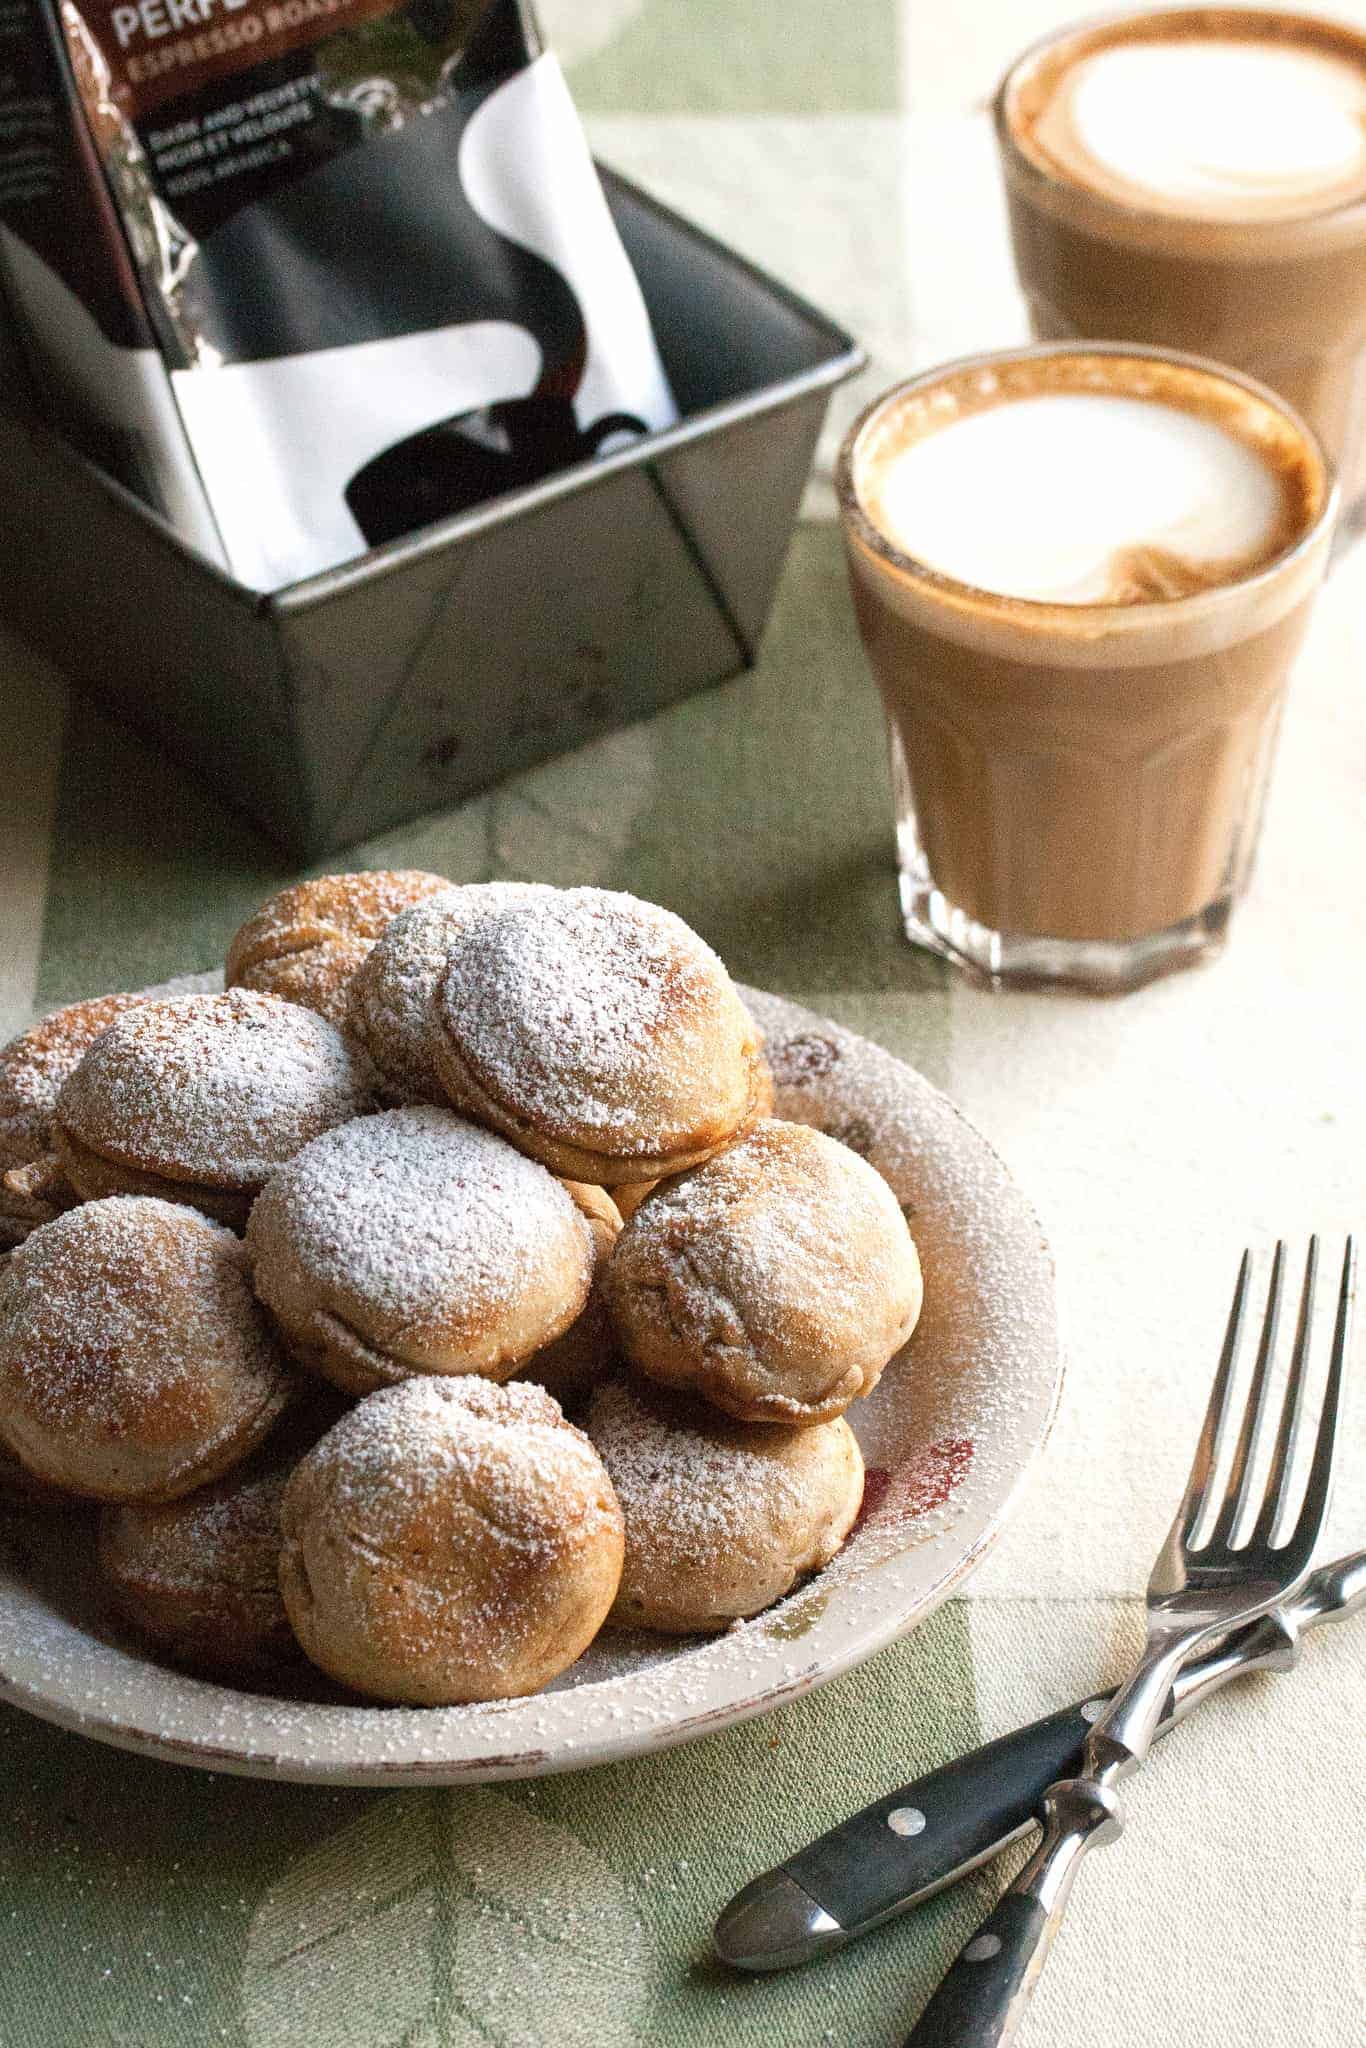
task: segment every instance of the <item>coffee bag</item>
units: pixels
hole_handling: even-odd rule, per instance
[[[253,588],[275,589],[677,417],[643,300],[610,215],[561,73],[519,0],[0,0],[0,276],[39,391],[56,420],[94,458],[156,506],[187,539]]]

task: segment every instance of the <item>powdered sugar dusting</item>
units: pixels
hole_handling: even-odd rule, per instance
[[[280,1542],[280,1506],[291,1465],[274,1463],[231,1475],[183,1499],[159,1506],[115,1506],[104,1511],[102,1547],[140,1586],[192,1594],[213,1587],[276,1599]]]
[[[803,1415],[829,1397],[847,1399],[866,1390],[913,1325],[922,1292],[914,1247],[891,1189],[865,1161],[819,1132],[777,1119],[759,1123],[742,1141],[658,1190],[633,1216],[606,1271],[606,1291],[629,1344],[633,1330],[646,1339],[640,1360],[696,1369],[705,1391],[762,1402],[775,1414]]]
[[[388,923],[404,909],[451,887],[445,878],[420,870],[368,870],[322,876],[290,886],[270,898],[236,934],[229,946],[226,968],[227,985],[243,985],[279,994],[344,1025],[349,982]]]
[[[813,1459],[794,1460],[783,1455],[793,1446],[793,1432],[780,1425],[745,1425],[653,1398],[624,1379],[616,1379],[594,1391],[586,1429],[602,1456],[627,1516],[628,1527],[662,1523],[681,1546],[717,1555],[771,1517],[779,1521],[800,1516],[812,1493],[811,1479],[818,1467]]]
[[[67,1006],[52,1013],[0,1049],[0,1170],[26,1165],[50,1148],[53,1113],[61,1086],[78,1065],[89,1046],[120,1014],[145,1000],[137,994],[116,993]]]
[[[368,1396],[324,1436],[305,1461],[311,1480],[334,1512],[375,1553],[402,1551],[425,1499],[456,1489],[488,1523],[519,1545],[554,1549],[564,1542],[567,1524],[605,1519],[611,1503],[599,1460],[586,1435],[566,1421],[550,1395],[530,1382],[498,1386],[477,1378],[439,1379],[423,1376]]]
[[[412,1342],[424,1328],[444,1325],[464,1306],[472,1323],[500,1305],[514,1305],[546,1275],[567,1264],[583,1299],[593,1270],[593,1241],[587,1220],[554,1176],[495,1135],[433,1106],[413,1106],[358,1119],[314,1139],[273,1176],[254,1208],[247,1235],[254,1256],[273,1264],[286,1258],[305,1274],[321,1300],[343,1316],[362,1308],[368,1337]]]
[[[183,1469],[196,1467],[215,1443],[246,1428],[259,1413],[282,1404],[289,1380],[248,1284],[243,1249],[231,1233],[182,1207],[147,1197],[123,1197],[83,1204],[31,1234],[0,1274],[0,1389],[6,1433],[20,1451],[36,1451],[38,1467],[60,1477],[51,1460],[72,1460],[72,1484],[85,1458],[148,1460],[170,1481]]]
[[[722,963],[679,917],[627,895],[583,887],[503,910],[479,921],[456,935],[437,995],[439,1018],[459,1058],[490,1097],[543,1132],[574,1142],[584,1133],[605,1135],[614,1154],[649,1156],[687,1136],[698,1118],[699,1093],[705,1110],[730,1101],[735,1123],[747,1104],[749,1024]]]
[[[446,1099],[433,1070],[430,1039],[432,1002],[454,938],[478,916],[553,893],[546,885],[493,882],[452,886],[418,906],[402,912],[391,922],[352,982],[349,993],[349,1025],[365,1045],[392,1095],[441,1103]]]
[[[375,942],[394,918],[413,904],[451,890],[448,879],[422,870],[365,870],[352,873],[333,873],[294,884],[269,898],[239,930],[230,944],[227,971],[234,979],[267,961],[282,958],[301,949],[354,940]]]
[[[326,1669],[379,1696],[415,1700],[481,1699],[536,1689],[573,1659],[605,1616],[615,1589],[622,1544],[620,1509],[600,1461],[585,1436],[566,1422],[548,1393],[530,1385],[497,1388],[484,1381],[417,1378],[370,1396],[321,1440],[290,1481],[283,1512],[282,1590],[303,1647]]]
[[[260,1186],[272,1169],[318,1133],[374,1107],[369,1069],[337,1028],[311,1011],[268,994],[237,988],[219,995],[203,994],[143,1004],[121,1017],[97,1040],[60,1091],[57,1119],[80,1143],[104,1157],[170,1177],[246,1192]]]
[[[872,1562],[911,1541],[931,1540],[970,1512],[982,1494],[1001,1487],[1036,1397],[1040,1361],[1056,1359],[1056,1326],[1050,1266],[1037,1221],[1012,1186],[1008,1174],[948,1101],[880,1048],[834,1026],[805,1029],[778,1031],[768,1043],[779,1114],[858,1142],[861,1153],[892,1189],[920,1249],[926,1297],[917,1331],[872,1398],[849,1411],[869,1466],[886,1466],[894,1477],[884,1512],[871,1513],[845,1555],[863,1551]],[[896,1475],[936,1444],[967,1440],[974,1446],[970,1467],[944,1499],[913,1515]],[[773,998],[752,998],[761,1019],[779,1007]]]

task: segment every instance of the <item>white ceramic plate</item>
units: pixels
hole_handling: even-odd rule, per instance
[[[86,1516],[12,1509],[0,1516],[0,1696],[46,1720],[131,1750],[209,1769],[275,1779],[362,1785],[517,1778],[582,1767],[678,1744],[793,1699],[863,1660],[930,1613],[970,1571],[1000,1530],[1050,1426],[1060,1383],[1051,1261],[1031,1208],[983,1139],[926,1080],[886,1052],[776,997],[746,994],[765,1031],[778,1089],[777,1113],[827,1129],[870,1159],[894,1188],[919,1244],[927,1285],[921,1325],[871,1397],[849,1411],[870,1473],[863,1519],[834,1563],[765,1615],[718,1638],[690,1642],[608,1632],[548,1691],[528,1699],[440,1710],[347,1705],[336,1695],[270,1697],[193,1679],[152,1661],[108,1622],[89,1566],[90,1526]]]

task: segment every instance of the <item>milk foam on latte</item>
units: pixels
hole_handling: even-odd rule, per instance
[[[1120,343],[1062,343],[996,352],[928,370],[876,400],[849,432],[836,471],[855,613],[890,724],[902,909],[909,935],[997,982],[1058,981],[1107,990],[1132,986],[1215,945],[1248,872],[1281,700],[1331,538],[1334,495],[1326,460],[1308,429],[1269,389],[1196,357]]]
[[[1246,575],[1285,546],[1291,516],[1285,479],[1272,461],[1213,419],[1159,400],[1112,391],[1048,390],[1006,397],[978,390],[946,415],[917,407],[889,417],[861,455],[857,489],[867,515],[899,551],[959,582],[1006,597],[1066,604],[1129,604],[1174,598]]]
[[[1066,175],[1123,202],[1158,211],[1226,219],[1290,218],[1345,203],[1366,193],[1366,69],[1338,50],[1275,38],[1201,36],[1188,31],[1119,40],[1092,50],[1061,71],[1029,126],[1033,147]]]

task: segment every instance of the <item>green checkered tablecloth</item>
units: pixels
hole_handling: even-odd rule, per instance
[[[746,980],[785,992],[879,1039],[949,1090],[1010,1161],[1044,1218],[1058,1261],[1071,1376],[1055,1438],[1018,1520],[959,1597],[905,1641],[810,1699],[691,1748],[576,1776],[494,1789],[342,1792],[241,1782],[147,1764],[0,1711],[0,2040],[6,2048],[475,2048],[617,2048],[617,2044],[891,2048],[993,1890],[987,1874],[821,1967],[783,1979],[736,1981],[707,1961],[713,1912],[740,1881],[878,1790],[1115,1675],[1134,1639],[1146,1566],[1179,1487],[1239,1246],[1364,1220],[1366,1141],[1361,877],[1366,861],[1366,581],[1349,557],[1326,592],[1292,696],[1260,874],[1224,961],[1116,1004],[972,993],[905,948],[896,925],[882,734],[849,617],[825,473],[860,388],[839,393],[758,672],[461,807],[362,846],[355,862],[612,885],[661,900],[688,918]],[[598,153],[796,285],[861,335],[874,358],[863,391],[910,366],[1022,334],[982,103],[1011,52],[1065,15],[1055,0],[978,0],[970,10],[904,0],[545,0]],[[1316,1639],[1296,1679],[1254,1684],[1210,1707],[1134,1784],[1126,1839],[1088,1870],[1024,2034],[1027,2044],[1355,2048],[1366,2036],[1366,1800],[1361,1729],[1366,1627]],[[197,787],[79,701],[17,644],[0,640],[6,793],[0,812],[0,1031],[65,998],[215,964],[246,910],[288,878],[271,849]],[[1366,1397],[1355,1392],[1334,1548],[1366,1543]]]

